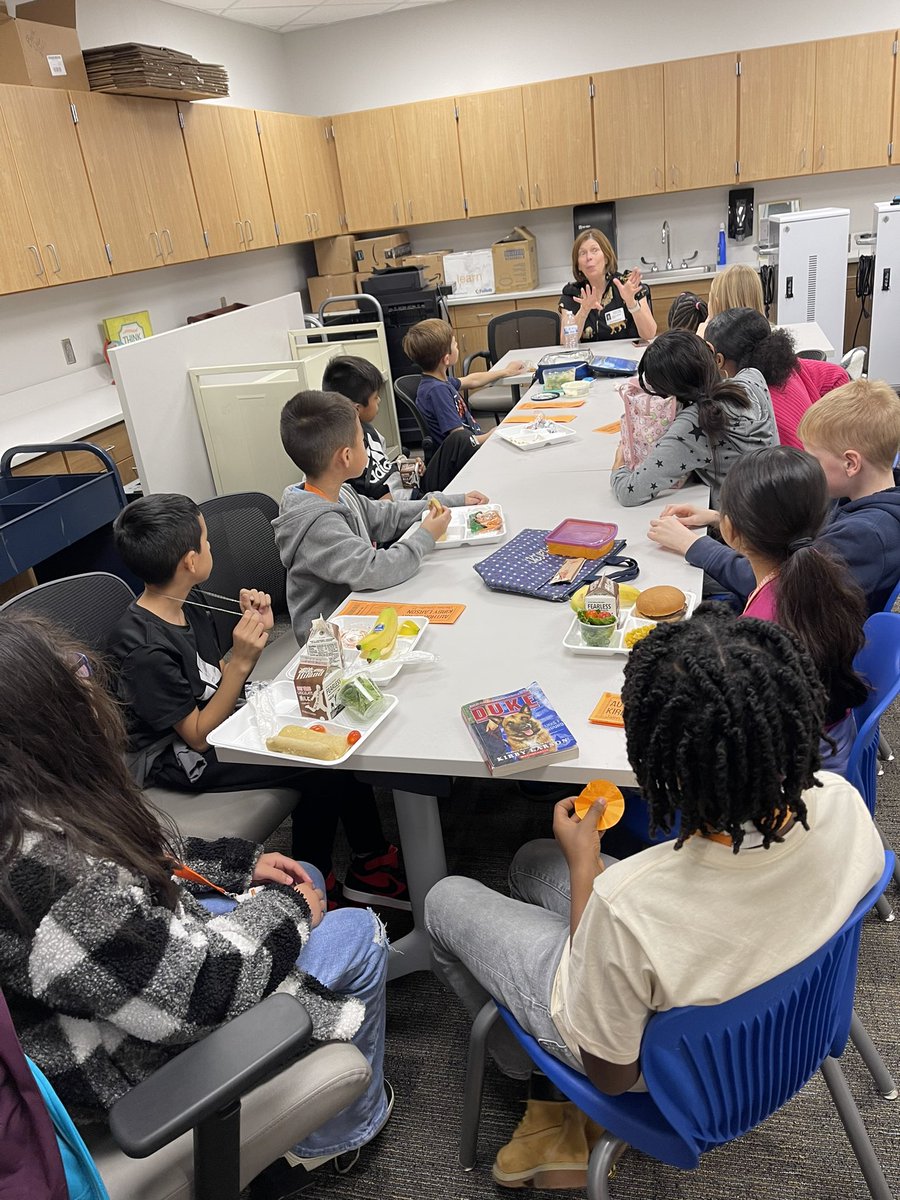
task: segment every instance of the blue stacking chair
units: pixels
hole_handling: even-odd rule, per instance
[[[475,1164],[487,1035],[499,1014],[533,1061],[576,1106],[606,1130],[589,1157],[587,1193],[589,1200],[609,1200],[608,1170],[628,1145],[681,1170],[697,1168],[703,1153],[745,1134],[778,1110],[820,1069],[874,1200],[891,1200],[891,1192],[838,1062],[855,1022],[853,1006],[861,923],[892,875],[893,855],[888,849],[881,879],[860,901],[844,925],[814,954],[774,979],[720,1005],[679,1008],[654,1015],[647,1024],[639,1057],[647,1092],[611,1096],[597,1090],[585,1076],[552,1056],[521,1028],[509,1012],[490,1000],[475,1020],[470,1041],[459,1162],[469,1171]]]

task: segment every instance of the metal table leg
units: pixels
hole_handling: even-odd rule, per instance
[[[430,940],[424,925],[424,900],[432,885],[448,874],[437,798],[395,789],[393,793],[415,928],[393,944],[388,967],[388,979],[395,979],[415,971],[432,969]]]

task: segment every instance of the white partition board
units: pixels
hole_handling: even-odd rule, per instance
[[[144,493],[177,492],[189,495],[198,503],[217,494],[189,380],[188,369],[232,363],[285,361],[289,356],[287,331],[303,325],[303,312],[300,293],[293,293],[164,333],[146,340],[110,350],[110,359]]]

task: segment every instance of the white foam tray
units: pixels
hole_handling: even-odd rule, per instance
[[[654,625],[658,623],[643,617],[635,616],[632,605],[621,607],[616,629],[608,646],[595,647],[586,645],[582,639],[580,622],[575,614],[563,641],[563,646],[572,653],[593,656],[627,656],[631,650],[623,645],[623,641],[626,633],[635,628],[646,625]],[[690,616],[697,604],[697,595],[692,592],[684,592],[687,603],[683,620]]]
[[[366,672],[375,682],[380,684],[394,679],[403,667],[405,658],[417,645],[430,622],[427,617],[401,617],[397,618],[401,626],[407,619],[419,626],[419,632],[413,637],[398,636],[394,650],[389,658],[368,665]],[[329,623],[337,624],[341,631],[344,654],[344,664],[347,669],[356,664],[361,656],[355,642],[373,628],[377,618],[373,616],[337,616],[329,618]],[[298,663],[304,654],[302,647],[276,678],[292,680]]]
[[[501,424],[497,429],[493,436],[522,451],[529,451],[543,448],[547,446],[556,445],[573,440],[579,436],[573,429],[559,425],[555,425],[553,430],[532,430],[521,424],[511,424],[506,428]]]
[[[451,522],[445,535],[436,542],[436,549],[442,550],[463,545],[484,545],[500,541],[506,536],[507,530],[502,508],[499,504],[488,503],[486,504],[451,508]],[[483,533],[471,533],[468,528],[469,515],[481,511],[494,511],[500,514],[502,524],[499,529]],[[427,509],[422,515],[422,521],[429,515]]]

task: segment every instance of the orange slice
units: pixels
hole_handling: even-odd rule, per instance
[[[621,791],[609,781],[600,779],[590,781],[575,800],[575,811],[579,818],[583,819],[593,804],[598,800],[606,800],[606,807],[597,823],[598,830],[605,830],[615,825],[624,814],[625,800]]]

